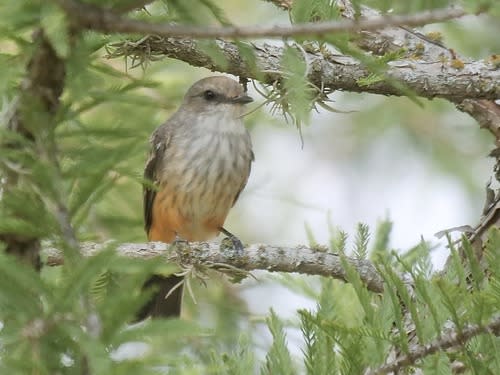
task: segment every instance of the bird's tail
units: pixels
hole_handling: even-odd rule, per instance
[[[144,284],[144,288],[152,288],[156,290],[149,301],[143,306],[136,316],[136,320],[139,321],[151,316],[152,317],[179,317],[180,315],[183,289],[183,277],[173,275],[165,277],[165,276],[154,275]]]

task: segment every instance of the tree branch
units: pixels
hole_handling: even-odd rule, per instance
[[[190,265],[201,264],[218,269],[226,269],[235,268],[246,271],[261,270],[272,272],[294,272],[302,274],[327,276],[346,281],[348,276],[342,264],[341,256],[335,254],[305,246],[289,247],[284,247],[256,244],[247,246],[242,256],[236,255],[232,249],[227,249],[222,245],[215,243],[191,243],[175,251],[175,247],[159,242],[149,243],[127,243],[119,245],[116,250],[120,255],[135,258],[149,258],[167,254],[168,261],[184,265]],[[345,257],[346,261],[357,271],[361,279],[366,285],[368,289],[374,292],[383,292],[383,281],[371,263],[367,260]],[[47,256],[46,264],[50,266],[60,265],[65,261],[61,252],[54,248],[45,248],[44,252]],[[109,244],[87,243],[81,243],[81,253],[85,256],[91,256],[97,252],[109,247]]]
[[[443,56],[449,56],[449,61],[458,64],[466,60],[452,49],[448,48],[439,40],[432,39],[416,31],[403,27],[393,27],[379,30],[365,31],[360,32],[361,37],[354,41],[360,48],[378,55],[382,55],[391,52],[395,52],[399,50],[404,46],[410,50],[419,50],[419,59],[422,63],[426,63],[430,64],[443,58]],[[460,101],[454,101],[458,109],[471,115],[479,124],[483,128],[487,129],[495,138],[496,147],[500,147],[500,106],[493,101],[499,97],[498,96],[485,100],[474,100],[473,98],[480,99],[476,97]],[[357,16],[354,8],[349,0],[336,0],[337,6],[342,10],[342,16],[352,20]],[[367,18],[380,16],[378,11],[367,7],[362,7],[361,12],[362,16]],[[492,63],[490,69],[499,70]]]
[[[399,25],[416,26],[459,18],[467,14],[462,8],[448,8],[424,11],[410,15],[400,15],[382,16],[368,19],[332,21],[298,24],[282,26],[277,25],[269,26],[233,26],[223,27],[201,26],[189,26],[173,24],[156,24],[125,18],[109,10],[72,0],[55,0],[66,12],[73,22],[81,27],[103,32],[109,32],[145,34],[154,34],[165,37],[219,38],[239,39],[244,38],[278,38],[309,35],[314,36],[342,32],[354,32],[362,30],[371,30]]]
[[[282,47],[265,44],[252,44],[251,48],[256,59],[257,71],[248,65],[242,57],[236,44],[221,40],[216,41],[219,52],[224,56],[224,61],[217,60],[205,49],[199,48],[195,40],[182,38],[165,38],[157,36],[148,36],[137,42],[124,42],[109,57],[129,56],[141,60],[148,59],[155,55],[161,55],[187,62],[192,65],[206,68],[215,71],[222,71],[235,75],[259,80],[264,83],[273,83],[282,79],[281,58],[284,51]],[[453,102],[459,102],[468,98],[479,98],[494,99],[500,96],[500,87],[496,84],[500,79],[500,70],[492,70],[487,63],[480,61],[465,62],[463,69],[457,70],[441,59],[430,63],[409,59],[402,59],[390,63],[386,75],[395,80],[401,82],[418,95],[431,99],[435,97],[445,98]],[[331,90],[339,90],[401,96],[406,94],[383,79],[375,83],[367,85],[362,82],[372,74],[357,60],[349,56],[332,54],[324,55],[318,52],[310,52],[302,51],[309,68],[309,81],[317,87],[322,87]]]
[[[397,371],[404,367],[415,365],[417,361],[427,356],[440,351],[459,347],[474,337],[483,334],[489,333],[497,336],[500,335],[500,316],[495,318],[486,325],[471,325],[459,331],[454,331],[426,345],[420,346],[413,350],[409,353],[400,357],[393,361],[372,371],[368,372],[369,375],[379,375],[386,374]]]
[[[434,21],[441,17],[458,16],[463,14],[462,10],[450,9],[435,11],[409,16],[376,17],[357,20],[350,20],[266,28],[259,26],[252,29],[235,27],[225,28],[197,27],[177,25],[162,25],[127,19],[110,11],[72,0],[56,0],[79,27],[108,32],[131,32],[157,35],[144,38],[136,43],[125,44],[112,56],[121,56],[119,52],[130,56],[163,55],[185,61],[191,64],[271,83],[281,79],[282,70],[280,64],[283,48],[265,44],[250,46],[256,57],[257,71],[247,65],[240,55],[237,45],[223,41],[217,41],[220,52],[225,58],[226,62],[217,61],[205,49],[197,47],[196,41],[178,36],[189,36],[205,38],[216,37],[285,36],[324,33],[335,31],[350,31],[374,29],[403,23],[413,25],[422,23],[424,19]],[[458,68],[445,58],[439,57],[432,61],[422,61],[414,57],[409,50],[408,58],[390,62],[385,76],[397,81],[401,82],[418,95],[428,98],[441,97],[457,103],[468,98],[495,99],[500,96],[500,89],[497,84],[500,79],[500,70],[492,68],[486,61],[465,61]],[[368,92],[386,95],[405,95],[402,91],[382,78],[376,82],[368,85],[362,82],[372,74],[364,65],[354,58],[338,54],[325,53],[320,50],[302,53],[309,66],[309,79],[314,85],[332,90],[343,90],[357,92]]]

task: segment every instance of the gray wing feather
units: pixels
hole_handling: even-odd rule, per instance
[[[143,177],[145,182],[143,184],[143,201],[145,230],[148,234],[152,224],[153,206],[157,191],[156,185],[158,182],[158,173],[164,154],[169,142],[169,138],[165,138],[161,136],[160,128],[153,133],[151,140],[151,150],[148,159],[146,163]]]
[[[245,180],[244,181],[241,185],[239,190],[235,197],[235,198],[232,205],[234,206],[240,195],[242,191],[245,187],[247,183],[251,170],[251,165],[255,158],[253,151],[251,151],[251,157],[249,161],[248,173]]]

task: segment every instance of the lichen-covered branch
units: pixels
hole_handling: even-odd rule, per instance
[[[280,80],[283,74],[281,65],[282,47],[260,44],[247,45],[248,51],[254,54],[256,61],[255,67],[243,59],[237,44],[219,40],[216,45],[226,61],[215,60],[212,54],[192,39],[182,38],[187,36],[201,38],[279,36],[326,34],[336,31],[374,30],[392,25],[411,25],[427,23],[423,20],[438,20],[435,13],[408,16],[400,20],[397,15],[390,19],[380,16],[366,17],[359,20],[345,20],[330,22],[267,28],[260,26],[252,30],[236,27],[224,28],[197,27],[177,25],[153,24],[124,18],[119,14],[73,0],[57,0],[77,27],[107,32],[124,33],[139,33],[152,36],[143,38],[137,42],[125,44],[111,55],[116,57],[125,55],[144,59],[153,55],[161,55],[185,61],[192,65],[229,73],[270,83]],[[323,50],[302,51],[308,67],[310,82],[318,87],[334,90],[375,93],[385,95],[405,95],[390,80],[400,82],[418,95],[427,98],[441,97],[457,103],[467,99],[495,99],[500,97],[500,89],[497,83],[500,79],[500,69],[495,69],[486,61],[462,60],[459,65],[449,56],[437,57],[431,61],[420,59],[419,49],[411,50],[412,46],[401,45],[407,50],[405,57],[389,63],[387,71],[374,81],[372,73],[360,62],[352,57]],[[464,12],[458,9],[438,10],[444,14],[458,16]]]
[[[128,56],[132,58],[145,60],[160,55],[184,61],[192,65],[206,68],[215,71],[221,71],[239,76],[256,79],[265,83],[272,83],[282,79],[281,58],[285,49],[281,47],[264,43],[248,46],[254,55],[257,69],[253,69],[242,57],[237,44],[221,40],[216,41],[218,50],[225,58],[224,63],[216,59],[205,49],[198,46],[195,40],[183,38],[165,38],[151,35],[136,42],[128,42],[121,44],[110,57]],[[497,83],[500,79],[500,69],[493,69],[485,61],[465,61],[462,69],[455,69],[448,61],[442,59],[431,62],[420,62],[414,59],[404,59],[391,62],[385,75],[404,84],[418,95],[430,99],[436,97],[444,98],[454,102],[460,102],[468,98],[477,98],[494,99],[500,96],[500,88]],[[401,96],[406,94],[385,79],[381,79],[371,85],[362,82],[372,74],[364,65],[352,57],[331,53],[325,54],[318,51],[308,52],[302,50],[309,69],[308,80],[316,86],[333,90],[339,90]]]
[[[242,255],[236,254],[232,249],[216,243],[191,243],[174,248],[167,244],[156,242],[150,243],[126,243],[117,246],[116,251],[121,255],[134,258],[147,258],[167,255],[167,261],[185,265],[201,264],[222,269],[235,268],[246,271],[261,270],[273,272],[283,272],[325,276],[343,280],[347,280],[347,273],[344,267],[340,256],[320,249],[316,250],[308,246],[285,247],[256,244],[247,246]],[[364,260],[346,257],[347,262],[358,272],[359,276],[369,290],[376,292],[383,292],[383,281],[373,266],[368,260]],[[61,265],[64,260],[62,253],[54,248],[47,248],[43,251],[47,257],[46,265]],[[91,256],[97,252],[109,246],[109,243],[102,244],[94,243],[81,243],[81,253],[85,256]]]
[[[467,60],[450,48],[446,47],[440,39],[442,35],[438,32],[430,35],[426,35],[406,27],[391,27],[377,30],[363,30],[355,42],[361,49],[379,55],[397,51],[404,47],[410,50],[418,51],[419,59],[422,64],[432,64],[436,61],[446,59],[451,64],[459,66]],[[487,129],[495,138],[496,147],[500,147],[500,107],[494,100],[499,98],[498,94],[494,97],[484,100],[474,96],[460,100],[451,100],[456,104],[458,109],[471,115],[479,124],[483,128]],[[355,10],[349,0],[336,0],[337,6],[342,9],[342,16],[349,19],[355,19]],[[363,17],[378,17],[379,13],[376,10],[363,6],[361,12]],[[500,71],[499,65],[489,64],[491,70]]]

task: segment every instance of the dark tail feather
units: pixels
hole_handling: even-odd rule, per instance
[[[137,321],[143,320],[149,316],[154,317],[180,317],[183,286],[181,283],[184,277],[174,276],[163,277],[165,276],[154,275],[144,284],[144,288],[153,288],[157,290],[146,304],[141,309],[136,316]],[[171,292],[170,291],[174,288],[176,289]],[[169,294],[167,298],[164,297]]]

